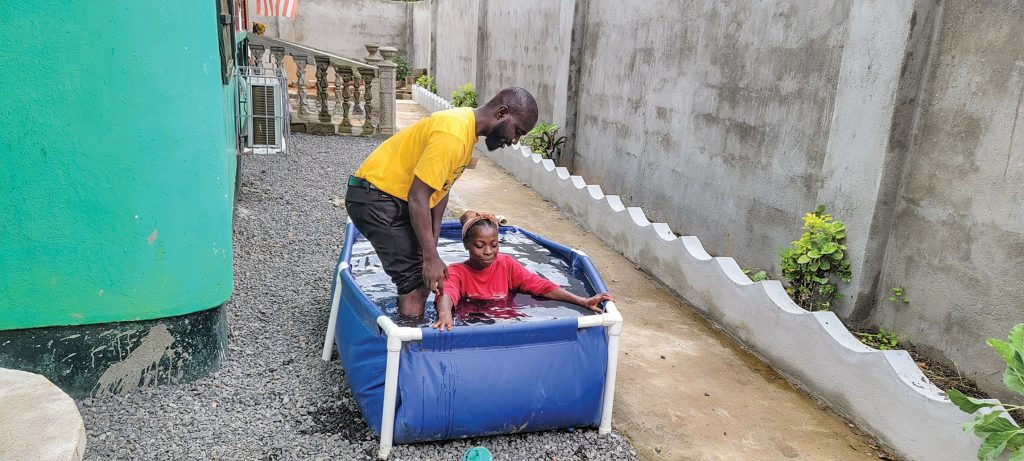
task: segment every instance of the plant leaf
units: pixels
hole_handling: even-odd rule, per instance
[[[1020,450],[1024,445],[1024,433],[1020,433],[1022,434],[1018,434],[1011,438],[1007,445],[1007,449],[1013,452]],[[1024,451],[1020,454],[1024,455]]]
[[[1024,357],[1024,322],[1013,327],[1010,331],[1008,337],[1010,341],[1010,345],[1020,354]]]
[[[989,433],[984,439],[979,449],[978,454],[979,460],[989,461],[994,459],[1000,455],[1004,450],[1011,437],[1017,434],[1017,431],[1012,431]]]
[[[986,402],[979,399],[964,395],[961,391],[955,389],[951,389],[946,392],[951,401],[962,411],[969,414],[973,414],[982,408],[990,408],[1000,404]]]
[[[801,255],[797,260],[798,265],[799,264],[806,264],[810,262],[810,258],[806,255]]]
[[[1003,380],[1004,384],[1011,390],[1015,391],[1019,394],[1024,395],[1024,368],[1016,364],[1011,364],[1004,373]]]
[[[1024,461],[1024,448],[1017,448],[1011,455],[1009,459],[1009,461]]]
[[[1008,365],[1012,364],[1014,360],[1015,352],[1011,344],[1005,342],[997,339],[991,338],[986,341],[988,345],[997,351]]]
[[[979,417],[974,426],[975,433],[982,436],[986,433],[991,433],[1008,432],[1021,431],[1021,429],[1002,416],[1004,412],[993,412]]]

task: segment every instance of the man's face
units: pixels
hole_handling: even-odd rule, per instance
[[[503,114],[499,111],[500,121],[487,134],[485,138],[485,143],[490,151],[513,144],[518,143],[519,138],[524,135],[531,129],[537,120],[532,120],[532,123],[523,121],[518,115],[505,113]]]

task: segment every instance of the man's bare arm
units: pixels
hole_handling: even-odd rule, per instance
[[[449,194],[447,194],[431,209],[431,213],[433,228],[432,227],[435,245],[439,240],[441,225],[448,201]]]
[[[435,190],[415,176],[409,191],[408,200],[411,223],[421,249],[423,258],[423,276],[426,287],[437,295],[441,295],[443,291],[443,282],[447,275],[447,267],[441,259],[437,251],[433,218],[434,212],[429,206],[429,199]]]

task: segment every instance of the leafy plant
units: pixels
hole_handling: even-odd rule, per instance
[[[880,328],[878,333],[862,332],[855,333],[862,342],[867,345],[880,350],[888,350],[897,349],[899,345],[899,338],[897,334]]]
[[[756,268],[743,268],[742,272],[746,275],[754,282],[758,282],[766,280],[769,278],[767,272],[763,270]]]
[[[892,296],[887,297],[889,301],[897,302],[901,302],[907,305],[910,301],[906,296],[905,288],[903,286],[891,287]]]
[[[561,155],[561,149],[567,140],[565,136],[558,137],[557,134],[560,128],[555,123],[539,123],[524,136],[520,139],[520,143],[529,147],[534,153],[538,153],[544,158],[550,159],[557,158]]]
[[[435,94],[437,94],[437,86],[432,77],[426,75],[422,75],[417,78],[414,84],[418,86],[422,87],[430,91]]]
[[[831,215],[825,213],[825,205],[820,205],[816,210],[805,214],[803,227],[805,231],[799,240],[793,242],[791,247],[778,250],[781,261],[780,269],[783,277],[790,282],[786,290],[801,307],[810,310],[827,310],[831,308],[833,300],[841,297],[834,278],[849,283],[852,277],[849,260],[845,252],[845,224],[841,221],[834,221]]]
[[[456,107],[477,107],[477,93],[472,83],[466,83],[452,92],[451,102]]]
[[[978,459],[982,461],[990,461],[1000,456],[1005,450],[1009,450],[1011,461],[1024,461],[1024,430],[1014,424],[1005,415],[1008,411],[1024,410],[1024,406],[1002,404],[969,397],[957,390],[951,389],[946,392],[951,401],[966,413],[973,414],[984,408],[991,410],[986,414],[977,414],[975,420],[964,424],[964,431],[973,430],[983,441],[978,452]],[[997,351],[1008,365],[1003,376],[1003,381],[1007,388],[1024,397],[1024,323],[1017,325],[1010,330],[1008,337],[1009,343],[993,338],[987,340],[987,344]]]
[[[406,78],[409,76],[411,71],[409,62],[407,61],[401,53],[397,53],[394,61],[397,65],[396,72],[396,80],[400,82],[405,82]]]

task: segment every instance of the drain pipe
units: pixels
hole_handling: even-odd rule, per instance
[[[342,288],[341,273],[349,267],[349,263],[343,262],[339,264],[336,274],[334,294],[332,300],[331,309],[328,321],[328,325],[325,338],[322,355],[322,360],[326,361],[330,361],[334,341],[337,324],[337,318],[340,304],[340,300]]]
[[[422,340],[422,332],[420,328],[400,327],[385,315],[377,317],[378,325],[387,337],[387,353],[380,442],[378,454],[378,459],[383,460],[387,459],[393,444],[394,421],[396,406],[400,353],[403,341],[413,341]]]

